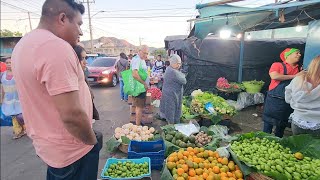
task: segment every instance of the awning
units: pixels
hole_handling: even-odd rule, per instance
[[[290,27],[296,26],[297,24],[306,25],[311,21],[320,19],[320,0],[306,0],[304,1],[299,1],[286,3],[284,4],[280,3],[272,4],[255,8],[239,7],[238,6],[224,5],[211,6],[211,4],[200,4],[196,7],[199,11],[200,15],[197,19],[189,20],[195,22],[194,28],[188,37],[193,36],[203,39],[210,33],[216,34],[225,27],[227,27],[233,31],[231,32],[235,34],[243,32],[272,29]],[[284,22],[280,22],[279,18],[282,14],[285,18]]]

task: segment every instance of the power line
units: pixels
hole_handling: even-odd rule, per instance
[[[40,16],[41,15],[34,12],[31,12],[23,8],[18,7],[14,5],[10,4],[0,0],[0,2],[4,5],[8,7],[22,11],[28,13],[29,12]]]
[[[27,2],[23,1],[13,0],[19,4],[18,6],[21,5],[19,6],[23,5],[21,6],[26,6],[36,10],[40,10],[39,9],[38,5],[34,5],[33,2],[32,4],[30,0]],[[12,3],[12,0],[11,1]]]
[[[118,16],[113,16],[99,17],[95,17],[95,19],[104,19],[108,18],[108,19],[112,18],[119,19],[136,19],[143,18],[147,19],[154,18],[174,18],[187,17],[191,17],[189,16],[167,16],[163,15],[165,16],[120,16],[116,17]]]
[[[170,8],[168,9],[128,9],[112,10],[103,10],[91,11],[92,13],[97,12],[103,11],[106,12],[126,12],[130,11],[132,12],[137,11],[141,12],[139,11],[161,11],[176,10],[191,10],[195,8]],[[34,11],[37,12],[42,12],[40,11]],[[13,11],[12,13],[14,13]]]

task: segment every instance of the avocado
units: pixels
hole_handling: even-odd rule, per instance
[[[182,140],[183,138],[183,142],[187,143],[189,138],[187,136],[183,136]]]
[[[176,138],[177,139],[182,139],[183,138],[183,134],[179,132],[178,133],[177,132],[175,136]]]
[[[179,145],[180,147],[185,148],[187,147],[187,144],[186,143],[181,141]]]
[[[171,142],[174,144],[176,143],[176,138],[174,136]]]
[[[176,134],[176,131],[170,131],[167,133],[173,136],[177,135]]]
[[[194,135],[192,135],[189,137],[189,141],[192,143],[195,143],[196,140]]]
[[[173,136],[169,134],[167,134],[165,138],[167,141],[171,142],[173,138]]]
[[[187,147],[192,147],[192,143],[188,142],[187,145]]]
[[[179,138],[177,141],[176,139],[176,144],[178,145],[182,142]]]

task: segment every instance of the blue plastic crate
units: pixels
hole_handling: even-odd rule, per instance
[[[151,177],[151,163],[150,158],[146,157],[138,159],[123,159],[109,158],[106,163],[101,173],[101,178],[105,179],[114,180],[122,180],[137,179],[141,179],[145,177]],[[113,164],[117,163],[118,161],[123,162],[130,161],[136,163],[143,163],[148,162],[149,166],[149,170],[148,173],[141,176],[126,178],[113,178],[109,176],[105,176],[104,173],[106,171],[107,171],[110,165]]]
[[[128,148],[128,158],[131,159],[146,157],[149,157],[151,160],[151,166],[152,170],[161,170],[163,166],[165,157],[165,144],[163,140],[160,140],[156,141],[145,141],[147,142],[139,141],[131,141]]]

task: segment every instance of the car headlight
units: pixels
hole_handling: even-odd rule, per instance
[[[109,74],[110,74],[110,70],[106,70],[101,73],[106,75]]]

